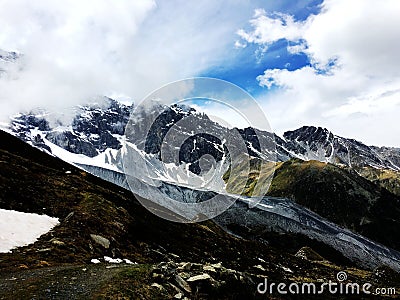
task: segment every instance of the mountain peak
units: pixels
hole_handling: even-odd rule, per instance
[[[292,131],[286,131],[283,135],[283,137],[287,140],[306,141],[311,142],[317,140],[326,140],[331,139],[333,138],[333,134],[327,129],[322,127],[310,126],[302,126],[302,127]]]
[[[20,56],[21,55],[14,51],[8,52],[1,49],[0,50],[0,60],[9,61],[13,61],[17,60]]]

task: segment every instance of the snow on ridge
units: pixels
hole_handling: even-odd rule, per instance
[[[0,209],[0,252],[5,253],[10,252],[10,250],[19,247],[28,245],[34,243],[42,235],[50,231],[54,227],[59,224],[58,218],[50,217],[46,215],[41,215],[30,213],[26,213],[10,210]]]
[[[0,130],[1,130],[10,134],[13,134],[12,130],[10,128],[9,123],[4,122],[0,122]]]
[[[108,149],[94,157],[89,157],[83,154],[78,154],[70,152],[58,146],[47,140],[42,132],[38,130],[31,130],[31,135],[37,135],[37,134],[41,136],[44,142],[51,150],[51,155],[52,155],[61,159],[76,166],[77,164],[86,165],[90,165],[100,167],[111,170],[119,171],[118,167],[111,163],[107,163],[107,159],[109,161],[117,155],[118,150],[114,149]]]

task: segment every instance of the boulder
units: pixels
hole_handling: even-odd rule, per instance
[[[210,281],[212,279],[210,275],[206,273],[204,273],[202,274],[193,276],[188,279],[187,278],[187,282],[191,282],[204,281]]]
[[[216,269],[212,266],[208,265],[204,265],[206,266],[203,266],[203,271],[212,273],[216,273]]]
[[[189,285],[183,278],[178,275],[174,275],[176,276],[174,277],[176,284],[177,282],[178,287],[185,291],[185,292],[190,294],[192,291]]]
[[[161,285],[157,283],[154,283],[150,285],[155,288],[156,288],[160,291],[165,291],[165,288]]]
[[[100,235],[90,234],[91,239],[96,243],[100,245],[106,249],[108,249],[110,246],[110,241],[108,239],[101,236]]]

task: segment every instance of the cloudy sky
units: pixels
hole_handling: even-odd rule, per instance
[[[108,0],[64,1],[40,0],[0,0],[0,50],[22,53],[17,65],[0,59],[0,82],[0,117],[3,118],[18,111],[39,107],[59,111],[87,101],[98,95],[111,95],[131,99],[138,102],[155,89],[169,82],[193,76],[207,76],[228,80],[249,92],[263,109],[273,130],[279,133],[305,125],[323,126],[342,136],[352,137],[367,143],[377,145],[400,146],[400,127],[396,125],[400,110],[400,2],[396,0],[377,1],[373,0],[312,0],[292,1],[288,0],[254,1],[244,0],[222,1],[206,0],[198,1]],[[199,108],[224,118],[233,125],[238,119],[223,108],[209,105]],[[246,109],[241,102],[232,103],[240,109]]]

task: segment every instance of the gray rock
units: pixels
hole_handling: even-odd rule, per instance
[[[110,246],[110,241],[108,239],[101,236],[100,235],[90,234],[91,239],[96,243],[102,246],[106,249],[108,249]]]
[[[215,269],[221,269],[222,268],[222,264],[220,261],[219,263],[211,264],[210,266],[214,268]]]
[[[185,280],[191,277],[189,273],[185,272],[179,272],[178,275]]]
[[[58,131],[53,131],[46,134],[46,139],[60,147],[70,152],[78,154],[83,154],[90,157],[94,157],[98,154],[97,149],[91,143],[84,140],[74,133],[69,131],[60,132]]]
[[[49,241],[54,245],[58,246],[62,246],[66,244],[65,243],[55,238],[53,238]]]
[[[203,274],[193,276],[186,280],[188,281],[186,282],[206,281],[208,281],[212,279],[212,277],[208,274],[207,273],[203,273]]]
[[[178,275],[175,275],[175,281],[181,289],[185,291],[185,292],[190,294],[192,291],[188,283]]]
[[[192,264],[189,262],[181,262],[177,268],[177,270],[182,271],[190,271],[192,267]]]
[[[155,288],[156,288],[161,291],[164,291],[165,289],[163,286],[157,283],[154,283],[150,285]]]
[[[212,266],[208,265],[204,265],[206,266],[203,266],[203,271],[209,272],[212,273],[216,273],[216,269]]]
[[[160,282],[164,279],[164,275],[159,273],[153,273],[152,276],[153,280]]]
[[[174,296],[174,299],[183,299],[183,297],[184,295],[180,292],[178,293]]]

